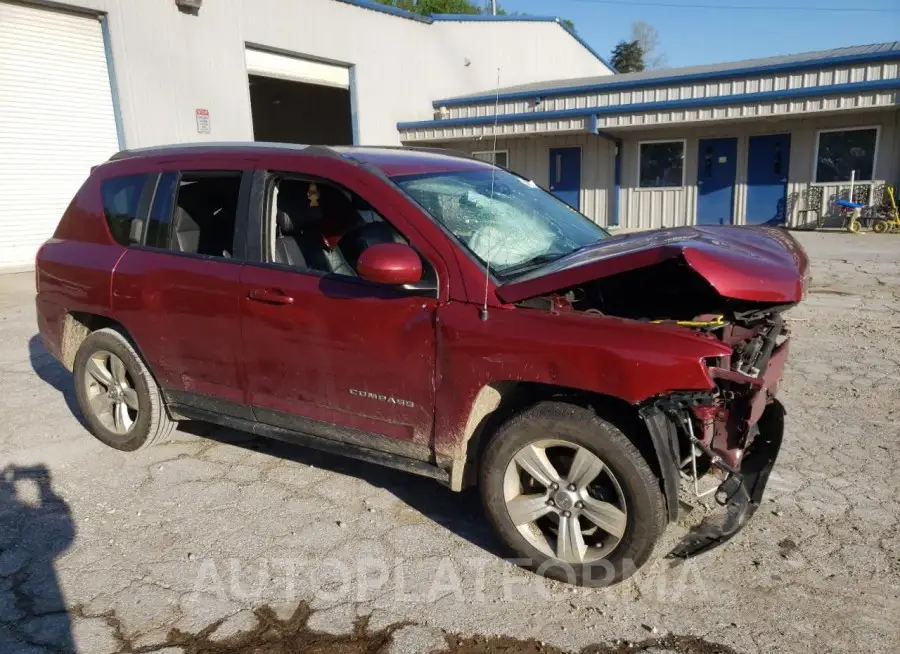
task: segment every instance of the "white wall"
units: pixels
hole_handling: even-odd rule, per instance
[[[109,18],[111,41],[127,148],[196,140],[246,140],[252,138],[249,92],[244,60],[241,0],[219,0],[204,2],[198,17],[178,12],[173,0],[111,0]],[[197,134],[195,111],[199,107],[210,111],[211,134]]]
[[[362,144],[399,144],[396,122],[432,118],[431,100],[495,88],[498,68],[502,85],[608,73],[606,67],[558,24],[537,22],[463,22],[439,21],[429,24],[329,0],[206,0],[196,17],[178,11],[173,0],[63,0],[61,4],[107,13],[111,45],[126,146],[132,148],[173,142],[207,140],[246,140],[253,137],[244,54],[246,42],[295,54],[355,65],[359,139]],[[211,134],[196,133],[195,109],[210,110]]]
[[[572,76],[604,74],[606,67],[556,23],[532,22],[463,22],[443,21],[427,24],[329,0],[244,0],[244,37],[246,41],[305,55],[317,56],[356,65],[356,84],[360,141],[365,144],[400,144],[396,124],[401,121],[431,119],[433,115],[432,101],[439,98],[465,94],[496,88],[498,67],[501,85],[519,84]]]

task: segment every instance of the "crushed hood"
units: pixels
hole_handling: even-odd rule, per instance
[[[605,277],[679,258],[700,275],[723,297],[749,301],[782,304],[799,302],[803,297],[808,265],[806,253],[795,239],[783,229],[766,227],[698,226],[639,232],[603,240],[501,285],[496,292],[502,302],[512,303],[547,294]]]

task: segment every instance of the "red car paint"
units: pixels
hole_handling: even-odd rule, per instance
[[[367,279],[387,284],[410,284],[420,281],[423,273],[421,260],[416,253],[404,245],[392,243],[388,244],[379,244],[368,249],[362,253],[357,263],[359,274]]]
[[[724,296],[773,303],[794,303],[801,299],[806,257],[790,238],[762,230],[687,228],[607,240],[499,288],[449,234],[385,176],[488,168],[488,164],[464,158],[411,150],[291,148],[251,144],[231,147],[199,146],[128,154],[97,167],[72,202],[52,239],[41,250],[37,260],[39,328],[49,351],[66,362],[64,325],[68,314],[95,316],[119,324],[131,336],[164,392],[190,394],[238,414],[274,424],[293,416],[410,444],[412,455],[431,460],[460,457],[478,393],[489,384],[533,382],[562,390],[595,394],[633,405],[676,391],[714,391],[717,386],[708,366],[711,358],[730,357],[732,347],[708,335],[680,327],[563,310],[541,310],[513,304],[587,279],[681,255]],[[254,171],[271,170],[306,175],[336,183],[360,196],[386,218],[435,269],[438,281],[436,297],[412,296],[390,286],[379,289],[351,280],[310,275],[260,262],[220,259],[117,244],[108,231],[100,200],[100,182],[128,174],[185,171],[245,170],[247,184]]]
[[[803,282],[808,266],[806,255],[793,239],[785,239],[779,229],[760,227],[735,228],[715,226],[711,227],[689,227],[629,234],[621,238],[602,241],[503,286],[498,291],[498,296],[506,302],[514,302],[606,276],[684,256],[688,265],[705,278],[718,293],[726,298],[777,303],[797,303],[803,297]]]

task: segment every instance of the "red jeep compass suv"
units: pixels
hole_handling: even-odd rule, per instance
[[[614,237],[530,181],[489,164],[447,152],[396,148],[328,148],[249,143],[175,146],[123,152],[94,169],[37,257],[37,311],[43,343],[73,374],[79,405],[92,434],[111,447],[130,452],[169,434],[178,419],[204,420],[429,476],[457,491],[477,483],[489,521],[512,552],[542,574],[588,586],[618,582],[647,560],[667,523],[677,519],[680,476],[713,473],[722,479],[717,496],[725,508],[690,531],[670,556],[691,556],[733,537],[756,509],[781,442],[784,412],[774,397],[789,348],[782,312],[803,299],[807,257],[791,236],[777,228],[683,227]]]

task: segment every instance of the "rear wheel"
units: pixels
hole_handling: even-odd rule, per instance
[[[481,492],[486,511],[499,536],[525,566],[551,578],[586,586],[605,586],[627,578],[648,559],[665,526],[664,504],[658,481],[634,444],[615,426],[597,416],[593,411],[564,403],[550,402],[535,406],[504,425],[488,445],[481,466]]]
[[[887,221],[879,219],[874,221],[872,228],[873,232],[880,234],[887,232],[889,228]]]
[[[132,451],[169,435],[175,424],[167,415],[161,394],[151,374],[129,341],[118,331],[108,328],[91,333],[82,343],[76,355],[73,372],[76,394],[79,406],[92,433],[101,441],[111,447],[125,451]]]

